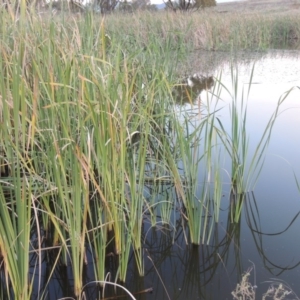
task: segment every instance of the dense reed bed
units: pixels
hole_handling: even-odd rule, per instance
[[[173,46],[174,50],[181,46],[183,42],[194,49],[215,50],[231,50],[248,49],[263,50],[269,48],[288,46],[296,48],[299,47],[300,35],[300,27],[299,20],[300,10],[295,10],[287,12],[283,12],[265,13],[264,10],[255,12],[255,13],[247,11],[238,12],[230,11],[223,13],[210,9],[193,13],[181,13],[159,12],[154,15],[150,13],[139,13],[130,16],[126,15],[113,15],[107,18],[109,33],[119,35],[120,40],[133,44],[133,46],[143,46],[151,44],[151,38],[154,34],[157,39],[161,40],[163,39],[172,43],[177,42]],[[128,33],[124,36],[120,28]],[[138,44],[142,41],[142,45]]]
[[[190,15],[157,14],[154,18],[147,14],[142,15],[110,16],[105,20],[89,14],[74,18],[71,14],[52,17],[27,13],[23,6],[19,15],[4,11],[1,18],[0,69],[0,119],[1,123],[0,148],[1,175],[0,182],[0,231],[1,291],[6,299],[30,299],[33,291],[39,300],[46,297],[45,290],[56,267],[60,265],[71,265],[74,278],[74,297],[83,297],[83,275],[88,259],[92,260],[94,277],[101,287],[106,278],[105,261],[109,248],[116,255],[118,262],[117,279],[125,282],[130,252],[134,253],[137,267],[141,276],[144,272],[143,242],[141,236],[144,222],[174,224],[172,217],[179,218],[189,230],[188,244],[208,244],[214,223],[218,221],[218,213],[222,191],[222,180],[218,147],[221,143],[233,160],[233,166],[240,172],[240,165],[246,163],[246,144],[239,145],[239,141],[247,138],[245,127],[238,131],[241,116],[237,102],[233,101],[232,109],[235,135],[228,132],[217,122],[215,112],[221,86],[220,81],[207,95],[206,114],[200,118],[200,113],[194,117],[178,109],[173,92],[179,81],[178,68],[192,48],[247,47],[260,47],[271,40],[261,33],[250,44],[231,28],[228,36],[223,32],[226,28],[219,16],[209,13]],[[270,137],[272,125],[266,128],[266,137],[258,155],[262,155]],[[266,19],[261,31],[272,27],[275,21]],[[231,190],[240,195],[247,190],[244,184],[240,184],[241,188]],[[236,187],[238,177],[233,169],[232,185]],[[232,219],[238,221],[240,213],[240,206]],[[255,21],[245,18],[244,22],[254,23],[258,26]],[[49,263],[50,252],[56,258]],[[232,17],[230,25],[238,22]],[[199,17],[202,24],[195,25]],[[240,38],[232,40],[231,34]],[[199,174],[199,168],[203,168],[203,173]],[[225,42],[219,41],[223,35]]]

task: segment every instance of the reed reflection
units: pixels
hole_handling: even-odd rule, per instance
[[[177,104],[183,104],[188,103],[193,104],[195,101],[200,100],[199,95],[200,97],[200,93],[204,90],[208,90],[214,86],[214,80],[212,76],[203,76],[198,74],[194,74],[181,82],[181,83],[174,86],[172,94]]]
[[[237,262],[233,268],[228,269],[227,261],[233,246],[239,248],[237,240],[240,232],[238,224],[231,224],[229,215],[227,228],[220,228],[216,223],[210,245],[201,245],[197,247],[191,245],[187,245],[188,235],[188,231],[179,218],[174,228],[166,225],[163,226],[159,225],[150,228],[145,225],[144,232],[146,233],[144,237],[145,253],[145,277],[142,281],[142,286],[137,286],[137,278],[138,274],[134,271],[134,267],[130,267],[129,274],[130,279],[126,282],[131,290],[146,290],[153,287],[153,299],[195,299],[198,297],[208,299],[212,299],[211,290],[206,288],[210,283],[225,266],[226,272],[232,273],[236,267],[241,265],[239,252],[238,250],[234,256]]]
[[[300,212],[296,213],[289,223],[286,228],[278,232],[264,232],[262,228],[262,221],[260,220],[260,216],[257,203],[254,192],[246,193],[245,210],[246,221],[248,225],[256,247],[257,249],[257,253],[261,256],[264,266],[272,275],[277,276],[282,274],[287,271],[292,270],[296,268],[300,265],[300,259],[299,259],[291,265],[280,265],[269,258],[265,251],[268,247],[265,245],[267,244],[264,238],[273,236],[274,237],[278,237],[288,232],[288,231],[297,219],[299,218]]]

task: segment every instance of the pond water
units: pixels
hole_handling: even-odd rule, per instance
[[[152,300],[177,299],[233,299],[231,293],[240,281],[243,273],[252,268],[249,280],[256,290],[257,299],[261,299],[272,282],[285,282],[300,298],[300,237],[299,233],[300,219],[297,215],[300,210],[300,192],[297,187],[295,176],[300,180],[300,59],[300,53],[296,51],[273,51],[266,53],[239,53],[234,57],[221,53],[196,53],[191,63],[190,73],[196,72],[221,78],[221,82],[230,90],[231,84],[231,69],[237,67],[240,96],[242,88],[248,90],[251,71],[255,62],[254,74],[248,101],[247,128],[250,137],[249,154],[250,157],[270,117],[274,111],[280,96],[295,86],[280,108],[282,112],[276,121],[269,146],[266,152],[266,160],[255,189],[247,194],[239,224],[231,223],[229,209],[229,197],[230,187],[225,181],[219,223],[215,226],[209,245],[194,247],[186,243],[188,230],[182,227],[181,221],[174,220],[172,227],[159,224],[153,228],[146,216],[143,231],[145,265],[145,277],[139,277],[133,254],[129,265],[126,287],[138,299]],[[71,268],[62,268],[57,270],[47,289],[49,299],[58,299],[73,294]],[[222,109],[217,113],[225,128],[228,124],[230,97],[225,90],[220,94]],[[106,287],[106,299],[130,299],[120,292],[115,293],[113,288]],[[87,299],[100,299],[99,294],[92,283],[85,290]],[[117,268],[113,259],[109,259],[107,268],[111,273],[113,280]],[[93,266],[88,264],[86,270],[85,278],[86,282],[92,281]],[[202,91],[201,98],[205,106],[206,92]],[[186,104],[185,109],[192,109],[196,107]],[[226,158],[224,158],[224,168],[227,168]],[[223,178],[227,178],[225,169]],[[294,295],[288,299],[297,299]],[[206,60],[206,65],[202,64]]]
[[[270,282],[283,282],[291,287],[296,294],[300,297],[300,238],[299,233],[300,217],[295,217],[300,210],[300,193],[295,182],[294,173],[300,179],[300,71],[299,51],[273,51],[266,53],[240,53],[232,60],[222,54],[212,55],[207,59],[214,62],[216,66],[207,70],[207,74],[219,77],[222,70],[222,82],[229,90],[231,86],[231,68],[238,66],[239,96],[242,88],[248,90],[251,71],[255,62],[254,73],[248,102],[247,129],[250,137],[249,156],[254,149],[268,121],[275,109],[280,96],[294,87],[299,87],[293,90],[280,108],[282,112],[276,121],[269,146],[266,152],[265,164],[253,193],[248,194],[239,224],[232,224],[228,216],[229,197],[226,193],[226,184],[222,202],[220,220],[209,246],[195,248],[186,245],[183,230],[174,231],[158,227],[147,233],[145,246],[151,259],[146,259],[146,277],[139,280],[133,268],[129,274],[127,284],[131,291],[139,291],[153,287],[153,293],[137,297],[139,299],[232,299],[231,293],[241,279],[241,275],[249,269],[253,268],[250,278],[251,285],[256,286],[257,299],[261,299],[263,294],[267,292]],[[224,125],[229,116],[230,96],[224,90],[221,94],[223,108],[218,114]],[[203,61],[206,54],[198,55],[198,59]],[[202,92],[201,97],[205,103],[206,92]],[[195,68],[191,72],[198,72]],[[293,295],[290,299],[296,299]]]

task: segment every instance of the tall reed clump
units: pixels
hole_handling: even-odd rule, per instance
[[[92,253],[95,277],[100,282],[104,282],[106,247],[109,243],[118,258],[118,278],[125,282],[130,251],[134,251],[140,275],[144,272],[142,243],[141,239],[144,213],[148,204],[145,195],[145,181],[159,182],[168,174],[169,180],[173,182],[173,174],[163,156],[165,147],[170,147],[166,130],[168,122],[175,118],[171,106],[169,81],[175,69],[173,55],[167,56],[163,53],[171,53],[172,43],[156,42],[152,35],[150,49],[140,49],[133,52],[121,46],[114,37],[106,34],[104,23],[97,22],[91,14],[76,22],[70,19],[68,24],[65,19],[55,22],[51,19],[43,21],[36,15],[28,16],[24,24],[26,31],[20,30],[17,25],[6,30],[11,30],[9,35],[4,32],[1,51],[0,91],[1,97],[1,162],[7,173],[1,181],[1,242],[0,246],[8,292],[11,282],[13,287],[10,297],[29,299],[33,287],[43,294],[42,286],[47,286],[48,280],[41,282],[43,253],[57,248],[56,264],[71,265],[74,278],[74,295],[80,298],[83,288],[83,273],[89,258],[87,253]],[[29,267],[39,274],[37,287],[32,277],[28,278]],[[29,256],[36,252],[36,265],[29,265]],[[33,235],[38,237],[33,246]],[[50,247],[45,249],[44,239]],[[53,265],[51,274],[57,265]]]
[[[233,208],[232,213],[232,220],[237,223],[240,218],[242,208],[246,193],[253,190],[257,182],[260,173],[263,167],[267,148],[270,142],[275,122],[280,113],[280,108],[282,104],[287,98],[293,88],[289,90],[280,97],[273,113],[269,119],[266,126],[263,130],[258,142],[254,147],[254,151],[250,153],[249,150],[250,137],[247,128],[247,105],[252,83],[255,66],[254,64],[252,70],[249,80],[248,88],[240,87],[238,76],[238,69],[233,67],[231,69],[232,87],[231,92],[225,88],[230,95],[231,101],[229,104],[230,116],[230,130],[225,126],[219,118],[218,120],[219,128],[218,133],[219,137],[231,160],[231,169],[229,173],[231,177],[231,203]]]
[[[182,213],[188,221],[188,226],[191,242],[196,245],[208,243],[211,230],[214,222],[209,222],[210,218],[209,201],[209,183],[210,169],[210,150],[211,142],[209,130],[213,128],[208,119],[195,121],[196,125],[190,120],[190,116],[181,112],[181,118],[174,121],[175,139],[174,147],[178,154],[178,164],[173,171],[177,170],[178,182],[179,186],[178,191],[183,205],[182,209]],[[203,170],[204,176],[199,174],[199,169]],[[168,158],[173,156],[169,155]]]
[[[33,287],[34,276],[30,276],[30,269],[40,269],[41,261],[41,255],[39,245],[41,241],[41,236],[39,232],[38,209],[38,202],[35,195],[36,187],[35,178],[32,163],[29,159],[30,149],[33,144],[33,133],[35,110],[35,99],[33,91],[29,88],[25,78],[26,74],[26,43],[22,38],[25,34],[25,4],[21,3],[19,22],[15,24],[18,34],[13,37],[9,37],[10,41],[4,39],[1,45],[0,65],[1,69],[0,90],[0,111],[1,133],[0,139],[1,173],[5,172],[6,178],[1,178],[0,191],[0,201],[1,205],[0,216],[0,235],[1,267],[5,273],[6,298],[30,299]],[[32,233],[33,229],[37,232],[35,236],[38,242],[34,241]],[[30,251],[37,251],[38,255],[30,255]],[[41,281],[38,277],[38,286],[40,287]],[[6,32],[2,28],[4,36]]]
[[[108,245],[118,260],[117,278],[125,283],[130,253],[134,253],[140,276],[144,273],[143,243],[141,239],[146,212],[151,214],[152,226],[157,223],[162,212],[164,222],[170,222],[170,209],[176,216],[178,206],[184,224],[187,219],[192,244],[208,243],[211,236],[213,221],[217,222],[221,194],[220,157],[217,148],[221,141],[232,159],[232,174],[233,192],[243,194],[250,185],[253,174],[261,169],[263,152],[267,145],[278,110],[274,114],[248,167],[246,163],[247,152],[246,109],[240,109],[236,91],[231,106],[232,126],[231,133],[217,121],[214,107],[209,107],[207,116],[194,122],[188,114],[180,113],[173,97],[171,84],[178,71],[178,62],[190,48],[180,26],[192,26],[182,19],[172,32],[165,31],[164,20],[160,19],[156,27],[150,17],[144,31],[118,35],[118,26],[106,28],[114,17],[106,21],[87,13],[77,20],[64,16],[42,20],[37,14],[27,14],[23,6],[18,20],[12,11],[3,12],[2,24],[13,24],[2,29],[0,64],[0,103],[1,113],[0,160],[1,164],[0,199],[2,208],[0,212],[0,255],[8,298],[29,299],[34,288],[42,300],[50,278],[42,279],[43,265],[42,261],[48,251],[56,250],[56,261],[50,268],[52,275],[57,265],[70,265],[73,273],[74,297],[81,298],[84,287],[84,271],[91,260],[95,277],[102,285],[106,274],[105,263]],[[164,185],[172,186],[168,199],[160,199],[157,195]],[[174,23],[173,16],[168,15],[167,22]],[[213,212],[210,198],[213,197]]]

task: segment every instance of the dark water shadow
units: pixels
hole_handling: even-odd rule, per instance
[[[173,88],[172,94],[175,100],[176,104],[182,105],[186,103],[192,104],[198,100],[200,103],[201,99],[199,98],[202,91],[211,89],[214,85],[214,78],[211,76],[204,76],[196,74],[195,74],[191,76],[190,76],[186,79],[182,80],[179,84],[176,84]]]
[[[235,208],[235,201],[229,201],[227,209],[223,213],[224,217],[219,224],[215,224],[209,245],[201,245],[197,247],[187,244],[189,233],[185,221],[178,217],[174,226],[156,224],[158,225],[152,227],[147,216],[145,216],[142,236],[145,267],[145,276],[140,278],[133,251],[131,251],[126,282],[124,286],[133,293],[136,299],[220,299],[220,295],[229,295],[247,268],[243,255],[241,240],[243,233],[241,226],[243,215],[237,223],[232,222],[232,212]],[[41,289],[39,294],[35,283],[32,299],[38,299],[39,295],[44,295],[44,299],[58,299],[64,297],[73,297],[74,282],[71,263],[68,259],[67,266],[59,259],[62,250],[58,247],[42,252],[42,276]],[[300,265],[300,260],[290,265],[283,266],[271,260],[265,251],[264,236],[279,236],[289,230],[299,216],[300,212],[296,213],[284,229],[278,232],[263,232],[259,212],[257,205],[255,193],[245,193],[244,204],[245,220],[258,252],[264,263],[265,269],[275,276],[296,268]],[[126,293],[118,289],[109,286],[105,288],[104,298],[102,298],[103,289],[99,285],[91,283],[95,280],[94,271],[93,249],[87,246],[87,263],[84,269],[83,282],[87,285],[83,292],[87,299],[128,299]],[[117,276],[118,256],[108,255],[106,259],[106,274],[110,274],[109,281],[114,283]],[[34,252],[31,258],[32,274],[38,257]],[[51,239],[44,239],[42,247],[49,248],[53,245]],[[1,293],[5,296],[6,291],[2,289]],[[31,240],[36,240],[33,235]],[[57,262],[57,267],[52,268]],[[51,274],[51,280],[47,281]]]

